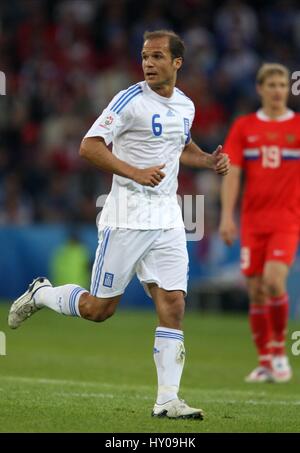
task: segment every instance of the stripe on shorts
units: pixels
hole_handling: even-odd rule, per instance
[[[95,280],[95,284],[93,293],[94,297],[97,293],[101,279],[102,268],[103,268],[105,254],[107,247],[111,231],[111,229],[108,229],[105,234],[104,238],[103,239],[103,243],[102,252],[99,260],[98,260],[96,276]]]
[[[94,276],[92,284],[91,293],[93,295],[95,295],[95,289],[97,280],[97,276],[99,272],[99,264],[100,264],[104,248],[106,235],[108,234],[109,228],[110,227],[105,227],[102,233],[102,241],[98,254],[96,258],[95,267]]]

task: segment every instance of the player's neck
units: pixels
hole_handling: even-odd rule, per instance
[[[269,117],[271,119],[277,119],[277,118],[282,116],[287,113],[288,109],[287,106],[284,106],[280,108],[276,109],[270,107],[264,106],[262,108],[263,113]]]
[[[164,97],[169,98],[173,95],[174,87],[174,85],[161,85],[163,86],[154,87],[150,87],[151,89],[159,95]]]

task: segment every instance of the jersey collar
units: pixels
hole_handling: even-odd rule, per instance
[[[264,113],[262,109],[259,109],[256,113],[256,115],[259,120],[268,122],[269,121],[274,121],[279,122],[288,120],[292,119],[295,115],[294,111],[290,110],[292,109],[287,109],[286,113],[280,116],[275,119],[272,119]]]
[[[174,99],[175,95],[175,88],[174,88],[172,96],[168,98],[160,95],[154,91],[150,88],[146,81],[144,82],[145,86],[145,90],[149,96],[164,103],[168,103]]]

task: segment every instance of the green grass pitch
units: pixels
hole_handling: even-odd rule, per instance
[[[291,357],[294,373],[292,382],[285,384],[247,384],[243,382],[244,377],[256,364],[255,353],[250,338],[246,316],[216,316],[197,313],[187,313],[184,326],[187,357],[181,388],[181,395],[190,405],[201,407],[206,413],[205,421],[153,419],[150,415],[156,394],[156,374],[152,353],[156,323],[155,313],[151,311],[140,312],[120,311],[106,323],[96,324],[78,319],[70,319],[56,314],[46,309],[35,315],[16,331],[9,330],[6,324],[8,305],[0,304],[0,330],[6,334],[7,356],[0,356],[0,432],[82,432],[131,433],[262,432],[300,432],[300,356]],[[300,330],[296,323],[290,323],[289,338],[293,330]]]

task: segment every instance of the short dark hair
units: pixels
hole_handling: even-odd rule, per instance
[[[169,48],[171,55],[173,59],[177,58],[181,58],[184,59],[185,46],[183,40],[174,32],[170,30],[158,30],[154,31],[146,31],[143,36],[144,41],[159,38],[169,37]]]

